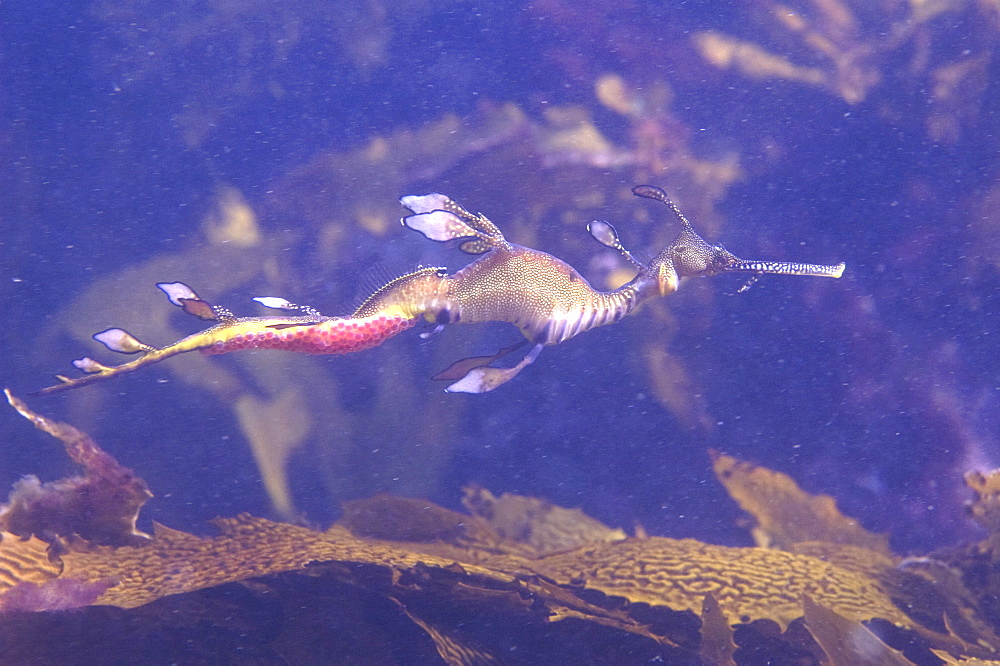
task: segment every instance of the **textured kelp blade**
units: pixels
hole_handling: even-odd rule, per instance
[[[989,645],[996,639],[984,624],[973,622],[974,603],[959,585],[943,585],[940,575],[924,579],[894,566],[893,556],[857,545],[796,540],[782,522],[792,515],[829,523],[805,532],[810,538],[857,536],[859,527],[843,524],[831,501],[816,505],[785,476],[732,462],[727,466],[782,492],[754,495],[792,504],[787,514],[772,508],[772,531],[797,550],[813,549],[818,556],[763,548],[730,548],[667,538],[630,539],[575,510],[565,509],[537,499],[507,495],[497,498],[483,489],[468,489],[466,503],[475,515],[467,517],[426,502],[382,496],[354,506],[346,523],[323,532],[247,516],[217,520],[220,536],[207,539],[160,526],[145,546],[98,546],[68,539],[58,561],[41,540],[0,537],[0,608],[8,613],[74,608],[94,603],[133,609],[157,603],[188,610],[187,629],[197,632],[203,610],[211,605],[223,617],[239,617],[244,611],[221,612],[216,603],[236,590],[292,608],[313,607],[301,595],[322,595],[343,616],[347,601],[364,594],[363,609],[386,602],[436,646],[437,655],[453,663],[485,663],[509,653],[511,644],[540,663],[570,656],[574,662],[593,661],[600,650],[634,656],[641,661],[693,660],[699,655],[725,664],[733,643],[727,625],[773,627],[780,640],[801,640],[805,598],[814,601],[813,626],[830,646],[844,642],[840,618],[852,628],[867,620],[917,633],[931,645],[948,649],[954,654],[990,654],[974,644]],[[928,585],[909,587],[905,583],[924,580],[943,599],[944,617],[920,606]],[[101,621],[100,610],[77,610],[71,621]],[[287,635],[273,641],[287,651],[303,641]],[[91,441],[76,429],[61,431],[77,444]],[[113,621],[134,627],[136,615],[118,616]],[[23,630],[31,636],[50,632],[37,624]],[[960,620],[962,641],[948,635]],[[955,606],[969,607],[969,614],[947,611]],[[20,625],[3,622],[0,632]],[[293,627],[291,620],[270,625]],[[253,634],[237,627],[236,636]],[[850,564],[868,559],[880,564]],[[0,662],[5,642],[0,634]],[[430,517],[416,525],[415,516]]]
[[[411,612],[449,636],[458,637],[456,626],[481,641],[519,612],[521,629],[541,632],[537,636],[554,635],[551,627],[542,631],[552,617],[574,620],[555,633],[569,632],[576,643],[582,645],[589,624],[596,622],[604,640],[624,641],[623,648],[637,639],[652,659],[671,641],[651,635],[644,625],[620,610],[597,607],[558,586],[525,578],[522,558],[506,559],[504,567],[459,563],[453,558],[408,550],[405,546],[358,539],[340,527],[323,532],[244,516],[216,522],[224,534],[208,540],[157,525],[152,543],[145,547],[101,548],[91,551],[64,554],[65,576],[85,576],[94,581],[113,577],[122,582],[102,595],[99,602],[132,609],[171,595],[186,595],[232,582],[253,579],[264,582],[281,575],[329,576],[398,599]],[[457,615],[463,621],[453,626],[447,620]],[[483,624],[476,631],[474,619]]]
[[[616,655],[615,663],[694,663],[694,652],[668,646],[650,635],[625,631],[578,617],[555,621],[550,620],[559,609],[535,602],[537,591],[529,584],[497,590],[485,580],[463,575],[461,569],[424,571],[417,569],[399,578],[398,588],[381,570],[368,567],[315,566],[302,573],[270,575],[241,585],[232,584],[165,598],[138,608],[89,607],[70,614],[20,614],[4,617],[0,625],[0,662],[5,663],[162,663],[215,663],[220,653],[241,655],[241,663],[315,663],[322,656],[323,663],[431,664],[442,663],[511,663],[510,653],[520,656],[514,663],[610,663],[600,655]],[[76,656],[64,647],[79,642]],[[401,601],[385,593],[395,590]],[[441,661],[442,651],[452,659]]]
[[[843,516],[839,511],[833,498],[826,495],[808,495],[787,475],[718,453],[713,453],[713,469],[730,495],[756,522],[753,533],[758,545],[786,549],[797,543],[813,541],[858,546],[883,555],[891,554],[886,535],[868,532],[854,519]]]
[[[517,556],[506,549],[469,548],[443,543],[400,543],[358,538],[339,526],[323,532],[246,516],[216,521],[223,534],[214,538],[203,538],[157,526],[153,541],[144,547],[100,548],[63,555],[64,570],[58,576],[86,582],[120,581],[97,601],[130,609],[173,595],[188,595],[236,581],[256,581],[253,585],[271,585],[292,575],[313,578],[312,588],[344,583],[394,600],[438,634],[438,650],[500,655],[498,644],[489,640],[499,626],[516,626],[536,650],[547,650],[557,634],[577,648],[597,639],[652,658],[672,649],[691,656],[699,650],[697,614],[705,613],[706,594],[718,600],[712,633],[725,652],[725,624],[758,618],[783,626],[804,614],[802,599],[806,596],[853,622],[877,618],[900,627],[915,627],[914,622],[899,611],[873,578],[806,556],[766,549],[712,546],[695,541],[652,538],[594,544],[535,559]],[[55,571],[42,570],[42,577],[51,581]]]
[[[579,586],[630,601],[700,614],[706,593],[713,594],[727,619],[734,623],[744,616],[771,619],[784,626],[802,614],[801,596],[806,593],[845,616],[861,621],[877,616],[907,627],[912,624],[867,571],[847,570],[814,557],[758,548],[728,548],[687,540],[656,538],[623,540],[623,533],[606,527],[575,510],[555,507],[538,499],[506,495],[499,500],[481,489],[471,488],[464,502],[502,538],[498,543],[466,541],[465,545],[476,552],[475,562],[507,571],[531,570],[563,585]],[[444,540],[426,544],[426,530],[420,541],[408,545],[413,549],[461,560],[464,554]],[[540,555],[532,540],[541,537],[541,548],[551,548],[569,536],[577,541],[575,547],[553,548],[550,555]],[[485,557],[480,549],[488,549],[508,556],[495,560]],[[383,516],[380,520],[385,531],[393,529]],[[581,544],[581,534],[588,534],[589,545]]]
[[[0,596],[19,583],[43,584],[56,578],[62,573],[62,563],[50,561],[47,550],[49,544],[34,537],[22,540],[10,533],[0,534]]]
[[[705,594],[712,591],[730,622],[742,617],[767,617],[784,624],[802,615],[801,596],[807,592],[820,603],[854,620],[880,617],[903,626],[911,624],[871,580],[812,558],[771,550],[713,546],[690,540],[652,538],[599,544],[533,560],[504,555],[494,560],[477,553],[477,563],[462,563],[466,574],[486,577],[498,585],[509,584],[520,572],[534,571],[561,585],[585,588],[647,604],[700,613]],[[451,546],[446,556],[435,555],[433,546],[385,543],[356,538],[340,527],[322,533],[301,527],[244,516],[216,521],[224,534],[213,539],[203,538],[157,526],[154,540],[146,546],[69,553],[63,557],[65,574],[95,579],[116,578],[123,583],[105,592],[99,603],[133,608],[170,594],[178,594],[273,573],[302,570],[314,562],[333,562],[371,565],[397,571],[417,567],[448,568],[454,566],[459,550]]]
[[[423,629],[433,640],[440,656],[450,666],[480,665],[485,666],[504,663],[484,650],[472,645],[466,640],[453,636],[449,631],[439,628],[433,624],[424,620],[400,604],[403,611],[412,621]]]
[[[623,540],[628,537],[622,530],[610,528],[588,516],[578,509],[568,509],[540,499],[505,493],[498,498],[487,490],[478,486],[471,486],[463,489],[463,505],[475,516],[486,521],[499,537],[508,543],[515,543],[521,547],[521,552],[537,557],[569,550],[590,544]]]
[[[17,613],[4,615],[0,624],[0,664],[203,664],[224,663],[257,664],[368,664],[439,663],[433,641],[389,600],[378,593],[321,576],[281,575],[247,584],[232,584],[187,594],[170,596],[132,610],[98,605],[66,613]]]
[[[743,618],[768,618],[783,626],[802,615],[802,594],[809,594],[818,602],[849,618],[861,621],[879,617],[902,626],[912,626],[914,622],[901,612],[873,579],[862,573],[848,571],[814,558],[775,550],[756,548],[731,548],[701,543],[691,539],[681,540],[653,537],[596,545],[531,561],[531,569],[559,583],[567,584],[582,580],[587,588],[629,600],[699,613],[706,593],[714,594],[727,620],[736,622]]]
[[[913,663],[899,652],[889,647],[859,622],[849,620],[815,602],[807,596],[803,601],[805,620],[809,631],[829,658],[831,664],[849,664],[855,666],[906,666]]]
[[[345,503],[343,516],[338,524],[357,536],[397,542],[450,544],[470,549],[480,549],[532,558],[536,558],[596,543],[626,539],[627,535],[621,529],[611,529],[577,509],[566,509],[540,499],[504,493],[500,498],[478,486],[463,488],[463,504],[473,515],[468,515],[440,507],[426,500],[398,497],[383,493],[370,498]]]
[[[995,653],[1000,652],[1000,638],[995,629],[995,614],[991,611],[995,598],[991,593],[985,598],[972,593],[979,583],[994,578],[981,573],[982,562],[970,566],[969,562],[953,563],[931,557],[905,558],[898,565],[875,574],[883,587],[906,611],[909,616],[915,619],[924,627],[938,634],[948,636],[949,640],[934,639],[936,644],[950,647],[957,654],[974,652],[972,645],[989,646]],[[981,543],[967,547],[971,551],[977,551],[979,557],[989,552]],[[944,556],[954,555],[962,550],[949,550]]]
[[[264,575],[301,570],[314,562],[339,562],[391,567],[412,567],[422,562],[430,566],[449,566],[454,560],[438,558],[356,538],[345,530],[334,528],[324,533],[284,523],[278,523],[244,515],[215,521],[223,534],[215,538],[203,538],[157,525],[153,542],[147,547],[67,554],[63,559],[68,571],[86,571],[95,576],[118,575],[124,582],[101,597],[100,602],[127,608],[138,606],[170,594],[178,594]],[[176,576],[176,570],[186,571],[185,576]],[[484,568],[476,572],[489,573]]]
[[[733,641],[733,632],[713,594],[709,593],[704,598],[701,617],[702,621],[702,641],[700,651],[700,656],[704,663],[720,666],[735,666],[733,655],[736,647]]]
[[[438,542],[456,545],[477,545],[485,547],[495,547],[500,538],[484,520],[438,506],[427,500],[400,497],[381,493],[374,497],[346,502],[343,507],[343,515],[338,525],[347,529],[355,536],[391,541],[425,543]]]

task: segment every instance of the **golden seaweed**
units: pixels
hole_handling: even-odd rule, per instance
[[[715,30],[702,30],[691,37],[696,49],[707,63],[719,69],[736,71],[748,78],[766,81],[784,80],[824,90],[850,104],[859,104],[887,87],[909,88],[917,81],[930,92],[924,123],[929,139],[936,142],[956,145],[963,133],[975,128],[981,114],[989,80],[988,69],[993,54],[989,48],[970,49],[942,63],[933,51],[953,38],[951,23],[938,18],[950,14],[954,21],[980,26],[982,44],[994,41],[996,5],[990,2],[970,3],[947,0],[900,3],[858,3],[847,0],[803,0],[781,3],[768,0],[752,7],[769,38],[756,42]],[[912,109],[888,108],[891,103],[882,96],[883,116],[913,115]]]
[[[753,517],[755,524],[750,530],[759,546],[788,550],[797,543],[808,542],[851,545],[883,555],[890,554],[888,539],[885,535],[870,533],[855,520],[844,516],[839,511],[833,498],[826,495],[807,495],[789,476],[713,451],[712,457],[715,474],[733,499]]]
[[[111,619],[141,629],[143,622],[161,623],[206,650],[210,625],[239,643],[240,631],[228,625],[234,605],[243,609],[279,604],[274,612],[291,614],[277,634],[251,648],[283,656],[331,640],[298,624],[293,609],[312,604],[362,604],[354,608],[380,609],[378,621],[352,610],[342,614],[345,631],[376,632],[378,650],[429,650],[448,664],[493,663],[513,644],[533,659],[611,659],[609,649],[669,663],[699,659],[712,663],[742,663],[749,653],[846,663],[903,663],[933,650],[950,658],[989,658],[1000,645],[987,604],[991,588],[971,585],[968,576],[995,560],[991,541],[945,558],[902,559],[891,553],[883,536],[871,534],[838,512],[830,498],[808,496],[784,475],[714,453],[715,469],[735,499],[757,519],[757,537],[773,547],[735,548],[661,537],[629,538],[581,513],[533,498],[505,495],[498,497],[481,488],[467,488],[464,502],[473,515],[448,510],[429,502],[383,495],[347,505],[343,521],[324,531],[245,515],[213,521],[220,534],[207,538],[157,525],[150,541],[104,546],[75,532],[59,552],[37,538],[4,533],[0,542],[0,609],[8,620],[0,626],[0,659],[51,656],[50,647],[30,648],[20,637],[48,622],[57,634],[80,622],[97,636]],[[76,443],[93,441],[70,426],[49,422],[9,395],[12,404],[45,429]],[[980,491],[980,504],[992,502],[993,477],[972,476],[969,483]],[[37,614],[75,608],[73,616]],[[115,477],[129,487],[131,475]],[[496,626],[517,627],[498,635]],[[414,626],[423,640],[405,632]],[[357,655],[357,646],[341,648]]]

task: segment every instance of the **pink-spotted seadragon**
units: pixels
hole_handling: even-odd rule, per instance
[[[766,273],[840,278],[845,266],[741,260],[720,246],[707,243],[663,191],[650,185],[633,188],[635,194],[667,205],[683,226],[675,240],[646,264],[639,261],[623,247],[614,228],[606,222],[593,222],[588,229],[597,241],[619,252],[638,272],[630,282],[612,291],[595,290],[573,267],[549,254],[509,242],[489,218],[471,213],[443,194],[402,197],[401,202],[412,214],[402,219],[403,224],[437,242],[455,241],[461,251],[478,257],[453,275],[440,268],[422,268],[389,281],[373,293],[348,317],[327,317],[312,308],[269,296],[255,299],[266,307],[299,313],[293,316],[239,317],[202,299],[189,287],[179,282],[158,284],[172,302],[189,314],[217,323],[160,349],[146,344],[122,329],[111,328],[93,337],[115,352],[141,355],[134,360],[112,367],[86,357],[73,362],[85,374],[75,379],[57,375],[60,383],[37,392],[45,394],[68,390],[122,375],[188,351],[218,354],[245,349],[276,349],[315,354],[347,354],[374,347],[416,324],[421,317],[437,325],[507,322],[519,327],[532,348],[520,362],[511,368],[492,367],[489,363],[525,344],[510,346],[494,356],[461,360],[437,377],[456,380],[446,390],[482,394],[508,382],[537,358],[544,346],[560,343],[592,328],[618,322],[644,302],[676,291],[682,278],[741,272],[753,274],[748,285]]]

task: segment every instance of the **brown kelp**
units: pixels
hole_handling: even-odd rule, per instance
[[[532,499],[468,488],[465,501],[471,516],[423,501],[382,496],[352,503],[342,522],[324,531],[242,515],[214,521],[218,536],[202,537],[156,525],[151,540],[132,545],[101,545],[76,537],[57,555],[42,540],[5,533],[0,545],[0,655],[6,661],[71,658],[59,636],[87,637],[73,658],[105,659],[111,652],[138,660],[156,654],[210,655],[224,645],[261,658],[297,661],[333,650],[347,660],[365,656],[396,664],[400,653],[456,665],[504,661],[514,648],[522,661],[555,658],[639,663],[655,658],[670,663],[742,663],[763,659],[793,659],[801,663],[932,663],[933,659],[990,658],[1000,647],[996,618],[987,613],[987,587],[974,577],[994,553],[989,541],[946,557],[902,558],[889,551],[884,540],[840,514],[830,499],[804,494],[787,476],[714,453],[716,472],[756,523],[755,534],[772,547],[726,548],[687,539],[624,535],[580,513]],[[995,527],[995,482],[981,475],[969,478],[979,495],[971,511],[984,525]],[[12,398],[24,415],[37,422],[43,419]],[[43,631],[50,641],[27,640]],[[324,620],[324,609],[340,609]]]

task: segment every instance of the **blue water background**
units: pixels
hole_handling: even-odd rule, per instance
[[[410,331],[359,357],[311,360],[338,385],[342,409],[379,423],[346,452],[305,444],[291,461],[290,476],[297,507],[315,525],[336,519],[338,503],[380,491],[421,495],[453,508],[468,482],[577,507],[611,525],[732,544],[749,543],[736,508],[712,476],[707,449],[716,448],[788,473],[810,491],[831,494],[869,529],[890,532],[899,550],[926,550],[975,535],[961,517],[962,475],[971,463],[1000,466],[999,220],[987,197],[1000,181],[997,133],[1000,69],[988,53],[981,87],[956,114],[959,132],[946,141],[929,133],[933,77],[909,72],[917,46],[908,43],[874,57],[883,80],[856,104],[806,83],[755,79],[708,65],[692,46],[692,34],[711,29],[755,40],[793,60],[821,61],[787,33],[761,31],[769,19],[749,3],[741,9],[704,3],[424,3],[349,3],[336,12],[315,1],[229,15],[222,4],[170,2],[123,11],[97,1],[39,7],[18,1],[0,6],[0,182],[4,202],[0,208],[0,379],[19,396],[41,387],[79,356],[110,357],[86,339],[44,339],[88,286],[162,255],[205,247],[202,225],[224,184],[242,192],[269,238],[288,234],[282,266],[291,290],[278,294],[337,315],[349,311],[363,273],[374,263],[396,272],[427,261],[463,261],[400,227],[378,236],[351,222],[352,211],[329,213],[347,220],[336,262],[314,265],[317,230],[269,199],[277,191],[306,201],[318,192],[288,186],[288,175],[326,154],[343,154],[405,129],[418,130],[450,114],[473,124],[486,107],[512,102],[540,124],[551,107],[582,106],[609,141],[630,142],[629,122],[595,100],[597,78],[612,72],[642,90],[667,81],[678,136],[703,160],[737,152],[744,174],[715,205],[722,227],[704,231],[742,257],[848,263],[842,281],[771,277],[740,296],[738,278],[708,279],[669,298],[672,330],[663,343],[689,372],[707,422],[687,423],[656,399],[638,347],[659,335],[645,313],[549,349],[513,383],[485,396],[444,396],[429,376],[467,353],[488,353],[520,336],[512,327],[455,327],[426,341]],[[249,450],[226,400],[172,378],[164,364],[105,385],[29,402],[40,413],[73,421],[148,481],[155,494],[142,519],[205,532],[207,518],[244,511],[273,516]],[[528,180],[539,200],[573,202],[587,187],[567,191],[541,161],[503,165],[478,156],[439,172],[414,165],[406,187],[379,192],[379,207],[399,196],[439,190],[491,217],[511,238],[557,254],[585,272],[602,249],[586,240],[583,227],[563,227],[555,208],[528,231],[532,201],[522,198]],[[53,480],[73,471],[58,446],[8,409],[0,410],[0,489],[28,472]],[[997,27],[958,7],[926,24],[932,64],[980,56]],[[664,230],[613,220],[634,251],[647,258],[673,233],[668,217],[639,200]],[[596,166],[571,181],[610,191],[638,184],[640,170]],[[260,280],[221,294],[205,283],[194,288],[242,314],[256,313],[249,300],[273,286]],[[860,13],[860,38],[873,39],[895,25],[894,9]],[[432,410],[459,414],[435,432],[414,417]],[[184,137],[198,104],[207,118],[196,141]],[[116,297],[155,288],[122,280],[111,284]],[[365,174],[337,173],[342,187],[370,187]],[[325,413],[313,413],[314,429],[338,429]],[[219,360],[240,377],[241,360],[236,355]],[[645,172],[669,190],[672,174]],[[142,339],[142,311],[131,330]]]

